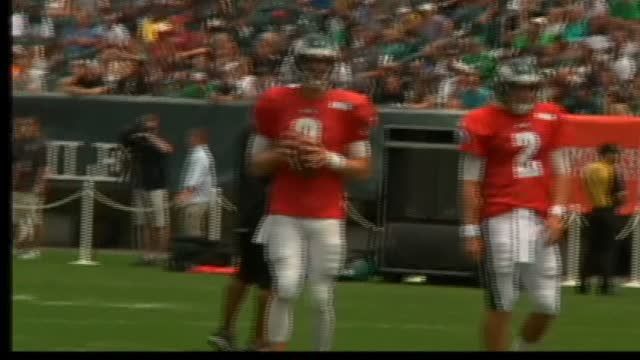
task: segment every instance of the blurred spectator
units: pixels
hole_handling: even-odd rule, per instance
[[[61,82],[61,89],[66,93],[70,95],[97,95],[106,94],[110,91],[105,85],[102,78],[102,73],[97,65],[84,60],[75,60],[72,65],[72,75]]]
[[[448,36],[453,32],[453,23],[447,18],[438,13],[437,6],[433,3],[425,3],[418,6],[418,9],[422,17],[422,34],[426,43],[430,43]]]
[[[395,105],[404,104],[405,100],[405,84],[403,84],[402,78],[397,74],[391,74],[383,79],[382,85],[379,92],[374,97],[374,102],[384,105]]]
[[[131,39],[130,33],[126,26],[122,23],[120,17],[117,13],[113,12],[105,16],[106,27],[105,40],[110,44],[118,46],[123,46],[126,44],[128,44]]]
[[[630,41],[630,36],[628,32],[624,30],[618,30],[612,33],[611,37],[613,45],[613,50],[611,66],[616,73],[619,79],[623,81],[628,81],[632,79],[636,72],[636,63],[633,57],[638,53],[638,44]]]
[[[125,62],[124,67],[118,79],[115,84],[115,88],[112,90],[112,94],[119,95],[150,95],[151,89],[148,83],[148,77],[143,67],[144,63],[139,60],[129,60]]]
[[[567,98],[564,104],[565,108],[571,113],[578,114],[603,114],[603,101],[602,97],[587,86],[582,86],[576,87]]]
[[[94,24],[92,15],[84,11],[78,11],[76,17],[76,23],[67,27],[63,31],[63,36],[64,40],[66,57],[73,60],[80,59],[89,59],[96,56],[104,38],[104,27]]]
[[[562,8],[552,8],[546,18],[539,18],[539,22],[543,23],[543,28],[540,41],[544,46],[548,46],[556,43],[560,40],[566,26],[566,11]]]
[[[611,14],[612,16],[627,20],[640,21],[640,0],[609,0],[611,8]]]
[[[611,90],[607,93],[606,98],[605,113],[611,115],[632,115],[631,109],[628,103],[628,95],[624,94],[620,89],[616,88]]]
[[[541,90],[541,97],[567,106],[571,111],[583,113],[639,112],[637,76],[640,63],[639,0],[451,0],[443,1],[409,0],[35,0],[14,0],[11,22],[14,48],[12,69],[13,89],[17,91],[51,91],[50,81],[59,82],[68,93],[175,96],[223,101],[251,99],[275,84],[298,82],[290,52],[297,39],[305,33],[326,32],[339,45],[341,57],[332,74],[334,85],[370,94],[378,102],[421,108],[472,108],[491,99],[492,80],[498,61],[516,56],[534,56],[548,80]],[[91,66],[75,63],[79,59],[91,61]]]
[[[275,73],[280,68],[283,58],[283,42],[277,34],[272,32],[268,32],[260,35],[257,40],[255,48],[253,52],[251,61],[252,63],[252,69],[255,74],[264,74]]]
[[[11,32],[14,42],[31,43],[35,43],[52,40],[55,36],[55,29],[53,21],[46,13],[45,9],[35,3],[24,0],[15,1],[13,12],[11,18]]]
[[[586,14],[582,6],[577,5],[570,8],[567,12],[567,23],[563,34],[564,40],[570,43],[578,42],[584,40],[587,36],[589,32],[589,21],[586,17]]]
[[[206,99],[210,97],[216,90],[215,84],[210,83],[207,74],[199,72],[201,73],[195,73],[191,75],[191,83],[187,84],[182,90],[179,97],[195,99]]]
[[[482,43],[476,40],[470,40],[466,43],[465,54],[461,57],[461,61],[466,65],[474,69],[479,75],[482,81],[490,84],[494,76],[498,61],[497,57],[488,51]]]
[[[491,101],[493,97],[492,91],[482,86],[481,85],[481,80],[479,76],[474,74],[470,74],[465,76],[461,91],[459,93],[459,100],[463,109],[473,109],[481,107],[485,105]]]
[[[19,45],[14,45],[12,49],[13,59],[11,68],[13,89],[19,91],[25,91],[27,87],[29,76],[29,71],[31,67],[31,57],[28,52],[23,46]]]

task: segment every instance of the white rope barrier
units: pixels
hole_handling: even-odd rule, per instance
[[[618,235],[620,239],[625,238],[631,234],[631,262],[630,281],[622,286],[626,287],[635,288],[640,288],[640,213],[638,213],[633,216],[620,234]]]
[[[226,199],[223,198],[221,189],[215,188],[211,188],[209,194],[209,217],[207,237],[209,241],[219,241],[221,237],[221,227],[222,217],[223,203]]]
[[[45,205],[23,205],[13,204],[14,209],[29,210],[47,210],[64,205],[82,197],[81,209],[80,236],[78,259],[70,264],[78,265],[99,265],[93,258],[93,240],[94,200],[118,210],[135,213],[153,211],[153,208],[142,208],[126,206],[110,199],[105,195],[95,190],[95,181],[88,180],[83,182],[83,189],[67,197]],[[574,207],[570,214],[568,221],[568,233],[567,276],[562,286],[576,286],[579,279],[581,257],[580,253],[581,247],[582,225],[588,225],[578,209]],[[627,287],[640,288],[640,212],[632,217],[615,239],[622,239],[632,235],[631,268],[630,282],[623,285]],[[218,241],[221,237],[222,214],[224,210],[237,213],[237,207],[227,199],[219,188],[211,188],[210,195],[208,239],[212,241]],[[347,212],[349,217],[362,227],[368,230],[378,232],[384,230],[363,217],[348,200],[347,204]],[[177,205],[175,201],[170,203],[169,208]],[[21,232],[18,237],[29,236]],[[28,232],[30,229],[21,229]]]
[[[154,210],[153,208],[131,207],[112,200],[107,196],[95,189],[96,182],[90,179],[82,182],[82,190],[67,197],[45,205],[25,205],[13,204],[14,209],[31,210],[47,210],[61,206],[81,198],[81,207],[80,236],[78,254],[78,259],[70,264],[81,265],[100,265],[94,258],[93,247],[94,201],[118,210],[132,213],[149,212]],[[220,188],[212,188],[210,192],[209,213],[209,227],[207,236],[210,241],[217,241],[221,239],[222,217],[223,211],[237,212],[237,207],[225,197]],[[372,231],[382,231],[383,229],[370,222],[356,210],[348,200],[347,207],[348,216],[365,229]],[[167,206],[172,207],[179,205],[174,201]]]
[[[83,196],[83,189],[65,198],[57,201],[46,205],[33,205],[29,206],[23,205],[13,205],[13,209],[26,210],[46,210],[60,206],[64,205],[79,198]]]
[[[574,207],[571,212],[567,221],[568,231],[568,238],[567,269],[567,275],[565,281],[561,284],[564,286],[577,286],[579,278],[581,258],[580,254],[581,250],[582,225],[588,225],[581,214],[578,208]]]
[[[150,212],[154,210],[153,208],[140,208],[127,206],[119,203],[110,199],[102,193],[95,191],[94,196],[96,201],[100,202],[104,205],[111,207],[115,209],[127,212]],[[169,203],[169,208],[176,206],[175,202]]]

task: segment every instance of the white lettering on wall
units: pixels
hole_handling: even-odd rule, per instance
[[[87,143],[80,141],[66,141],[52,140],[47,142],[47,166],[49,170],[49,178],[56,179],[76,179],[78,180],[91,178],[103,181],[114,181],[119,179],[122,174],[121,158],[123,154],[121,146],[117,143],[98,142],[94,143]],[[88,161],[85,153],[87,152],[90,153]]]

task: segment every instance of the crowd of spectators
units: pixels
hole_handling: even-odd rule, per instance
[[[571,112],[594,114],[640,114],[640,0],[392,0],[13,0],[12,28],[13,46],[12,78],[14,91],[33,92],[60,91],[75,95],[147,95],[202,99],[219,102],[253,98],[274,84],[295,81],[289,49],[305,33],[324,32],[340,46],[341,56],[334,72],[334,84],[369,94],[378,104],[419,109],[469,109],[484,105],[493,98],[492,80],[497,63],[508,57],[535,57],[547,80],[541,92],[544,98],[564,104]]]

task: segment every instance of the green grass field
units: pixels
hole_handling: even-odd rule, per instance
[[[48,250],[41,259],[30,261],[15,260],[13,266],[13,350],[56,351],[209,351],[205,338],[220,318],[221,296],[228,279],[224,276],[170,273],[154,268],[131,267],[132,255],[98,253],[99,267],[86,267],[67,265],[76,256],[72,251]],[[342,283],[338,285],[336,350],[408,351],[479,350],[478,331],[484,297],[479,289],[422,285],[371,283]],[[640,350],[640,290],[622,289],[619,295],[611,297],[574,295],[571,289],[565,289],[563,313],[543,347],[544,350]],[[300,300],[296,315],[296,328],[292,350],[310,349],[311,324],[307,297]],[[238,332],[242,341],[250,328],[251,306],[247,308],[240,320]],[[523,318],[528,305],[523,301],[517,314],[518,321]]]

